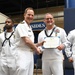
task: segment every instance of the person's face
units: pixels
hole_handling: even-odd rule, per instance
[[[44,23],[48,26],[54,25],[54,19],[52,15],[51,14],[48,14],[45,16]]]
[[[34,17],[34,11],[32,10],[27,10],[27,13],[24,13],[24,17],[25,21],[29,24],[33,21]]]
[[[12,29],[13,25],[12,21],[10,20],[12,19],[7,19],[5,22],[5,28],[8,29]]]

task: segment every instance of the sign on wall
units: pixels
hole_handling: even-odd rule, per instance
[[[45,27],[45,26],[44,22],[35,22],[30,24],[32,28],[33,31],[39,31],[44,29]]]

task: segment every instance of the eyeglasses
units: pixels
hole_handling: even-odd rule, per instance
[[[50,20],[48,19],[52,20],[54,18],[45,18],[46,20]]]
[[[11,23],[11,21],[5,21],[5,23]]]

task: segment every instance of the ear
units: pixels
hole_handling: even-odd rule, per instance
[[[24,17],[26,15],[24,12]]]
[[[26,15],[24,12],[24,17],[25,19],[25,15]]]

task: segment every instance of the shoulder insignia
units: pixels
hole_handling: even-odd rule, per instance
[[[20,22],[20,24],[24,24],[24,22]]]

